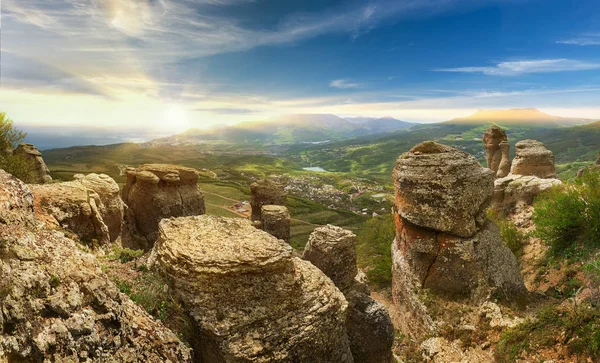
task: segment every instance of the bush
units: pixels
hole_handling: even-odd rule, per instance
[[[142,250],[132,250],[128,248],[124,248],[116,247],[108,258],[114,260],[120,260],[121,263],[126,263],[135,259],[143,255],[144,251]]]
[[[500,214],[494,212],[490,209],[488,213],[488,217],[492,220],[498,225],[500,232],[501,236],[506,244],[513,253],[517,257],[521,255],[523,247],[526,241],[526,235],[520,231],[513,222],[509,220],[504,216],[498,215]]]
[[[32,164],[24,157],[12,154],[12,150],[26,137],[26,133],[24,133],[13,126],[13,121],[7,117],[5,112],[0,112],[0,168],[11,174],[17,178],[28,183],[34,170]]]
[[[582,177],[576,180],[574,184],[557,186],[539,196],[534,204],[534,212],[532,218],[536,226],[535,234],[550,246],[549,252],[551,256],[558,256],[571,257],[575,254],[580,254],[590,249],[600,247],[600,170],[587,170]]]
[[[357,237],[357,244],[358,262],[359,266],[365,268],[369,281],[381,287],[387,287],[391,286],[392,274],[392,267],[391,244],[395,237],[395,226],[392,215],[388,214],[373,218],[367,221],[362,228]]]

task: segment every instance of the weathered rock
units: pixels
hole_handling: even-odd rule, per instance
[[[194,343],[195,352],[203,362],[353,362],[344,326],[347,303],[343,295],[321,271],[309,263],[294,257],[290,246],[265,232],[254,228],[250,221],[212,216],[195,216],[161,220],[159,237],[152,251],[151,265],[174,281],[175,293],[181,297],[190,315],[196,321],[199,337]]]
[[[62,233],[45,229],[42,223],[35,219],[31,195],[24,184],[0,170],[0,362],[3,358],[8,362],[40,362],[44,361],[61,362],[191,362],[190,352],[173,333],[151,317],[112,284],[102,272],[99,263],[93,255],[80,251],[73,240],[66,238]],[[22,218],[14,218],[19,213]],[[5,224],[8,219],[13,222]]]
[[[511,165],[509,155],[509,148],[510,148],[505,131],[497,126],[490,126],[484,134],[483,140],[486,150],[487,167],[493,171],[496,177],[505,177],[510,171]]]
[[[395,205],[398,212],[403,218],[416,225],[469,238],[486,222],[485,211],[490,202],[493,186],[494,175],[492,171],[480,167],[476,159],[470,155],[447,146],[431,142],[425,142],[416,146],[399,157],[393,175],[396,192]]]
[[[263,205],[261,213],[261,228],[266,232],[289,243],[290,239],[290,215],[288,210],[285,206],[271,205]]]
[[[284,188],[280,185],[270,180],[265,179],[252,183],[250,187],[251,193],[251,198],[250,205],[252,210],[251,219],[253,221],[261,221],[261,209],[263,205],[285,205],[286,195]]]
[[[49,220],[53,220],[59,225],[70,230],[76,234],[84,241],[88,243],[95,239],[101,245],[116,241],[122,231],[124,211],[124,205],[119,195],[119,188],[116,182],[108,176],[103,174],[90,174],[86,176],[77,175],[76,180],[69,182],[31,186],[36,201],[36,212],[42,216],[50,216]]]
[[[28,180],[23,180],[27,183],[38,184],[47,183],[52,181],[49,170],[42,157],[41,153],[34,145],[22,143],[12,152],[14,156],[21,157],[25,160],[28,170],[29,177]]]
[[[545,179],[534,176],[526,176],[509,174],[507,177],[501,178],[495,180],[494,191],[492,203],[493,208],[500,212],[509,212],[519,210],[526,206],[532,205],[535,197],[542,192],[562,183],[559,179]]]
[[[126,172],[127,176],[127,181],[123,191],[123,199],[129,208],[131,212],[127,219],[128,223],[132,224],[133,233],[139,234],[148,243],[139,247],[146,249],[152,247],[157,237],[158,225],[162,218],[198,215],[205,214],[204,197],[197,185],[198,177],[195,169],[172,165],[158,164],[146,164],[136,169],[128,168]]]
[[[316,229],[310,236],[304,251],[303,258],[311,262],[327,275],[344,294],[349,304],[347,314],[346,328],[353,357],[356,362],[373,363],[393,362],[392,347],[395,334],[391,319],[385,307],[370,297],[368,287],[360,281],[361,277],[356,267],[356,236],[350,231],[330,225]]]
[[[513,161],[511,170],[511,174],[529,176],[536,176],[540,178],[556,178],[555,161],[554,154],[544,146],[544,144],[535,140],[523,140],[516,143],[516,156]]]

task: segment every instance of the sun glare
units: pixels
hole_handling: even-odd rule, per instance
[[[171,130],[176,133],[180,133],[189,129],[189,123],[184,109],[178,106],[171,106],[165,113],[163,128],[167,128]]]

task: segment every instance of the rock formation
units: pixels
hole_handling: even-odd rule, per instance
[[[261,221],[261,209],[263,205],[285,205],[286,198],[286,194],[282,186],[270,180],[265,179],[252,183],[250,187],[251,193],[251,201],[250,203],[252,211],[251,218],[252,221]]]
[[[116,182],[108,176],[103,174],[90,174],[86,176],[76,174],[75,181],[41,185],[32,185],[31,189],[36,199],[36,211],[43,219],[54,223],[75,233],[85,242],[89,244],[95,239],[98,245],[104,245],[116,241],[121,234],[125,207],[119,195],[119,188]]]
[[[136,169],[128,168],[126,172],[127,181],[123,191],[123,199],[130,211],[127,216],[127,222],[133,230],[132,233],[139,235],[143,239],[138,239],[143,249],[151,248],[157,237],[158,225],[162,218],[185,216],[200,215],[205,213],[204,197],[197,185],[198,177],[195,169],[171,165],[159,164],[146,164]]]
[[[600,168],[600,154],[599,152],[598,157],[595,163],[585,167],[581,167],[578,171],[576,176],[578,178],[582,176],[586,170],[596,170]]]
[[[327,275],[344,294],[349,304],[347,314],[346,328],[353,357],[356,362],[371,363],[378,363],[393,362],[392,350],[391,350],[395,334],[391,319],[385,307],[371,298],[366,284],[361,281],[361,277],[356,266],[356,236],[350,231],[330,225],[316,229],[310,236],[304,251],[303,258],[311,262]]]
[[[492,198],[494,176],[492,171],[481,167],[472,156],[449,147],[431,142],[424,142],[399,157],[393,173],[396,195],[395,201],[397,234],[392,246],[393,260],[393,299],[404,312],[409,324],[415,326],[414,331],[427,332],[431,327],[431,320],[415,296],[415,291],[427,289],[434,294],[448,299],[466,301],[479,301],[486,298],[494,290],[502,293],[509,299],[520,297],[526,292],[516,258],[504,243],[496,225],[487,219],[485,212]]]
[[[29,180],[24,180],[26,183],[39,184],[47,183],[52,181],[49,170],[44,161],[41,153],[34,145],[21,143],[13,152],[13,156],[22,157],[25,162],[29,176]]]
[[[0,169],[0,362],[40,362],[44,361],[61,362],[191,362],[190,352],[173,333],[151,317],[116,288],[101,271],[100,265],[94,256],[78,249],[74,241],[65,237],[63,233],[47,229],[36,218],[33,211],[33,195],[25,184]]]
[[[261,226],[264,231],[269,233],[272,235],[289,243],[290,239],[290,215],[287,208],[285,206],[271,205],[263,205],[261,211]]]
[[[152,251],[150,265],[172,280],[175,292],[183,301],[189,314],[195,322],[198,334],[193,343],[195,353],[202,362],[353,362],[344,326],[344,320],[347,303],[343,295],[321,271],[310,263],[292,256],[292,247],[265,232],[253,227],[249,220],[211,216],[194,216],[161,220],[159,237]]]
[[[535,140],[523,140],[516,143],[516,156],[512,163],[511,174],[527,176],[535,176],[541,178],[556,178],[555,161],[554,154],[544,146],[544,144]]]
[[[497,126],[490,126],[484,134],[483,140],[486,150],[487,167],[493,171],[495,176],[499,178],[504,177],[510,172],[511,164],[510,162],[509,149],[510,148],[505,131]]]

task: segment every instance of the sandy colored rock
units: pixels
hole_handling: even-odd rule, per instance
[[[510,164],[509,150],[510,146],[505,132],[501,127],[495,126],[490,126],[484,134],[483,140],[486,150],[486,155],[487,167],[493,171],[498,178],[505,177],[510,172],[511,162]]]
[[[509,174],[507,177],[501,178],[495,180],[494,191],[492,205],[495,210],[501,212],[512,212],[533,204],[534,198],[542,192],[562,183],[559,179],[545,179],[534,176],[526,176]]]
[[[447,146],[431,142],[423,142],[399,157],[393,173],[393,178],[396,192],[395,207],[402,217],[416,225],[465,237],[469,237],[476,233],[485,220],[485,210],[490,203],[493,187],[494,174],[490,169],[482,168],[474,157],[470,155]]]
[[[254,221],[261,221],[261,209],[263,205],[278,205],[285,206],[286,194],[283,186],[270,180],[265,179],[252,183],[250,187],[251,193],[251,198],[250,205],[252,210],[251,219]]]
[[[511,174],[529,176],[536,176],[540,178],[556,178],[555,161],[554,154],[544,146],[544,144],[535,140],[523,140],[516,143],[516,156],[513,161],[511,170]]]
[[[103,245],[117,240],[122,231],[124,211],[125,207],[119,195],[119,188],[116,182],[108,176],[103,174],[88,174],[87,176],[77,175],[75,181],[41,185],[32,185],[31,189],[36,200],[36,212],[41,215],[49,216],[59,225],[74,232],[85,242],[89,244],[92,240],[96,240],[98,244]]]
[[[198,330],[198,339],[194,343],[195,354],[205,362],[353,362],[344,326],[347,303],[343,295],[321,271],[308,262],[292,257],[292,247],[262,230],[254,228],[249,220],[209,216],[196,216],[161,220],[159,237],[152,251],[151,265],[174,281],[175,291],[183,301]]]
[[[126,169],[127,181],[123,191],[123,200],[129,208],[130,212],[127,217],[127,222],[130,226],[133,234],[137,234],[144,240],[139,248],[148,249],[153,245],[157,237],[158,225],[162,218],[166,218],[184,216],[201,215],[205,213],[204,197],[197,185],[198,179],[197,171],[195,169],[172,165],[160,164],[146,164],[136,169],[132,168]]]
[[[151,317],[125,295],[102,273],[100,265],[94,256],[78,249],[74,241],[57,231],[48,230],[36,219],[32,209],[31,195],[25,185],[0,170],[0,221],[10,219],[11,223],[6,224],[0,223],[0,324],[0,357],[4,357],[9,362],[80,362],[191,362],[190,351],[180,342],[175,334]],[[21,218],[14,218],[16,214],[21,214]]]
[[[34,184],[41,184],[53,181],[50,175],[50,171],[44,161],[41,153],[34,145],[22,143],[12,152],[14,156],[23,157],[28,167],[29,176],[28,180],[24,180],[24,182]]]
[[[290,215],[288,210],[285,206],[271,205],[263,205],[261,213],[261,228],[266,232],[272,235],[289,243],[290,239]]]

